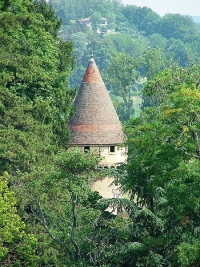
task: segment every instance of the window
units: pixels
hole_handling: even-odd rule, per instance
[[[110,146],[110,153],[115,153],[115,146]]]
[[[88,146],[84,146],[84,152],[87,153],[90,151],[90,147]]]

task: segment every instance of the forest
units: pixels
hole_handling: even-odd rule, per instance
[[[200,267],[200,57],[200,25],[194,22],[191,17],[178,14],[167,14],[161,17],[149,8],[131,5],[123,6],[119,0],[48,0],[0,0],[0,208],[0,266],[5,267],[164,267]],[[91,153],[81,153],[79,149],[66,150],[70,135],[67,125],[74,112],[73,103],[91,52],[93,54],[113,101],[127,137],[128,155],[127,164],[116,170],[96,168],[100,159]],[[124,198],[103,199],[98,193],[90,190],[89,185],[90,180],[98,176],[104,177],[108,175],[114,176],[124,194]],[[111,206],[121,211],[116,215],[105,210]],[[79,22],[87,17],[92,21],[88,26]],[[102,27],[102,17],[107,19],[107,25]]]
[[[176,64],[182,67],[195,63],[199,56],[200,50],[200,24],[196,24],[190,16],[185,16],[178,14],[166,14],[163,18],[146,6],[142,8],[132,5],[123,6],[118,0],[110,1],[78,0],[75,4],[73,0],[62,0],[58,2],[57,0],[50,0],[49,3],[55,8],[56,12],[63,22],[59,35],[65,40],[73,40],[74,44],[74,49],[73,53],[76,61],[76,68],[69,80],[69,84],[72,88],[79,87],[86,66],[92,52],[108,89],[110,92],[118,114],[122,122],[126,121],[132,116],[137,114],[141,102],[140,91],[144,86],[146,79],[152,78],[161,71]],[[91,27],[81,24],[79,20],[91,17]],[[102,29],[101,18],[107,18],[107,25]],[[98,25],[101,25],[98,33],[97,32]]]

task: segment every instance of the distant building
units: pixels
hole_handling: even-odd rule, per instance
[[[90,20],[89,16],[88,18],[86,18],[79,20],[79,23],[82,25],[91,26]]]
[[[101,24],[100,22],[99,26],[97,30],[97,33],[105,33],[107,30],[108,22],[106,18],[105,17],[101,17]],[[92,24],[89,16],[88,18],[86,18],[79,20],[79,24],[84,25],[88,27],[92,27]]]

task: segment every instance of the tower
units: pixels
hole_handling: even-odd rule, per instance
[[[120,121],[117,114],[110,97],[94,59],[92,56],[87,67],[80,87],[74,103],[75,107],[75,114],[71,120],[70,119],[69,127],[71,131],[71,140],[68,146],[71,147],[79,147],[84,152],[90,151],[100,156],[101,158],[100,165],[104,167],[114,167],[125,162],[126,158],[126,149],[123,145],[125,138]]]

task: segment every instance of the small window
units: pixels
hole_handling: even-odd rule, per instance
[[[90,151],[90,147],[88,146],[84,146],[84,152],[87,153]]]
[[[110,146],[110,153],[115,153],[115,146]]]

